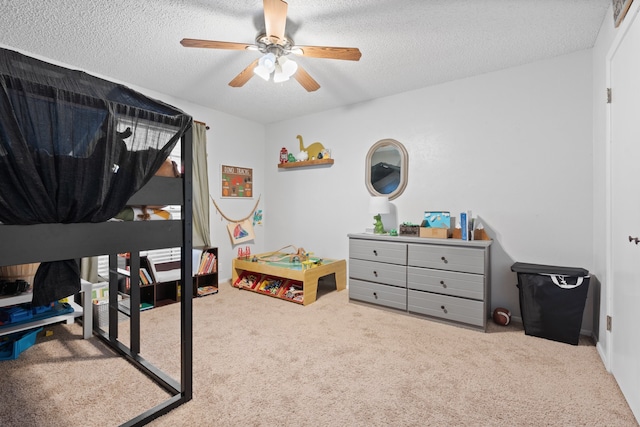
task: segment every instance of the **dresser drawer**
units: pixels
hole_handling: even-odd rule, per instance
[[[349,279],[349,298],[352,299],[389,307],[404,310],[407,308],[407,293],[406,288],[402,288],[378,284],[354,279]]]
[[[406,276],[407,272],[405,266],[400,265],[354,259],[349,259],[349,277],[369,281],[401,287],[406,287]]]
[[[409,266],[424,267],[445,270],[471,273],[484,274],[485,268],[485,252],[481,249],[446,246],[428,245],[408,244],[408,249],[407,254]]]
[[[485,276],[478,274],[463,273],[432,269],[412,267],[408,267],[407,272],[407,287],[411,289],[438,293],[447,295],[456,296],[479,300],[483,300],[485,292],[484,285]]]
[[[351,239],[349,245],[349,258],[354,258],[358,259],[382,262],[402,265],[406,265],[407,256],[406,251],[407,245],[403,243],[385,242],[355,239]]]
[[[485,325],[484,303],[480,301],[469,300],[465,299],[412,290],[408,290],[408,295],[407,304],[409,312],[431,316],[451,321],[459,322],[482,327]]]

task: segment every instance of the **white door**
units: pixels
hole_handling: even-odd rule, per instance
[[[612,100],[610,108],[611,162],[611,181],[612,225],[611,230],[612,268],[611,301],[612,307],[611,354],[611,370],[636,417],[640,421],[640,339],[638,333],[640,326],[640,243],[636,243],[635,238],[640,239],[640,19],[635,15],[626,17],[634,21],[613,55],[610,64],[610,81],[612,92]]]

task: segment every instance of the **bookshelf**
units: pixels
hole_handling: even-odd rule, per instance
[[[146,256],[140,256],[140,263],[139,281],[140,285],[140,309],[144,310],[171,304],[179,301],[180,271],[180,262],[155,263]],[[125,270],[119,269],[120,274],[126,275],[124,293],[130,295],[129,277],[131,273],[128,264]],[[129,260],[127,257],[127,264]]]
[[[194,267],[193,284],[193,297],[200,297],[216,293],[218,292],[218,251],[217,247],[207,247],[203,248],[197,270]]]
[[[179,261],[163,262],[155,262],[148,256],[140,256],[140,286],[141,310],[162,306],[180,301],[182,291],[180,282],[181,266]],[[198,264],[193,264],[193,297],[199,297],[218,293],[218,247],[195,248],[201,250],[201,254]],[[124,293],[129,294],[129,277],[130,273],[127,267],[118,271],[127,277]]]

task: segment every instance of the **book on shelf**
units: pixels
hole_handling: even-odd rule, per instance
[[[161,281],[158,278],[158,272],[156,269],[156,264],[151,258],[147,257],[147,265],[149,266],[149,270],[152,270],[147,272],[151,278],[151,282],[154,283]]]
[[[139,283],[142,285],[148,284],[145,276],[142,270],[142,268],[140,268],[139,271]]]
[[[214,286],[208,285],[210,286],[204,286],[198,287],[197,292],[198,297],[217,293],[218,292],[218,288]]]
[[[204,269],[204,267],[206,263],[206,252],[203,252],[200,258],[200,262],[197,270],[196,271],[197,274],[201,274],[201,273]]]
[[[147,310],[154,308],[154,305],[150,303],[144,302],[143,301],[140,305],[140,311],[144,311]]]
[[[153,283],[153,280],[146,268],[142,267],[141,269],[140,267],[140,276],[141,280],[144,285],[148,285]]]
[[[205,251],[202,254],[199,266],[196,274],[206,274],[213,273],[217,272],[217,262],[216,257],[214,253]]]

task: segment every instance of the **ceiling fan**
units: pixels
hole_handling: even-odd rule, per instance
[[[255,74],[269,81],[272,73],[274,82],[286,81],[292,76],[309,92],[319,89],[320,85],[298,64],[286,57],[290,54],[295,54],[308,57],[358,61],[362,55],[358,48],[311,46],[300,46],[294,45],[293,40],[285,35],[285,29],[288,4],[282,0],[263,0],[266,33],[258,35],[255,44],[240,43],[184,38],[180,43],[185,47],[238,50],[252,50],[261,52],[263,56],[255,60],[235,77],[228,85],[235,87],[241,87]]]

